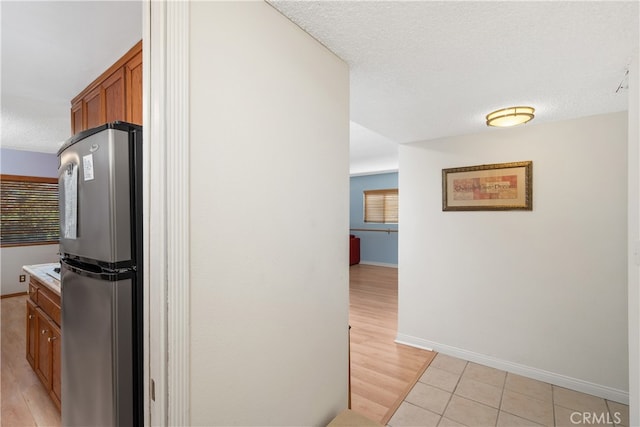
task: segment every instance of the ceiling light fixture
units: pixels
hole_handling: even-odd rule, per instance
[[[523,106],[518,106],[501,109],[492,112],[486,116],[486,122],[487,126],[504,127],[508,127],[526,123],[534,118],[535,109],[533,107]]]

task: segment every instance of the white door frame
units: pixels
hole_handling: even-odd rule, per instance
[[[143,104],[143,119],[145,135],[144,156],[145,208],[145,280],[144,284],[145,302],[145,384],[145,401],[149,404],[145,411],[145,425],[190,425],[190,364],[189,303],[190,291],[189,268],[189,81],[189,15],[190,5],[188,1],[161,1],[145,0],[143,4]]]

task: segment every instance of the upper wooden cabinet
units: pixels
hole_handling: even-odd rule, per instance
[[[142,52],[141,51],[125,64],[124,71],[124,81],[126,85],[125,91],[128,95],[125,97],[126,105],[126,121],[137,124],[142,124]]]
[[[72,135],[84,129],[86,129],[86,125],[83,120],[84,110],[83,100],[81,99],[74,103],[71,107],[71,127]]]
[[[106,71],[79,94],[71,102],[71,130],[72,134],[110,122],[117,121],[125,121],[136,124],[142,125],[142,42],[140,41]]]

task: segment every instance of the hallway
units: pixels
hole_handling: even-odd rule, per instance
[[[352,409],[375,421],[386,424],[402,401],[404,397],[422,374],[436,353],[395,343],[397,328],[397,276],[398,270],[394,268],[358,264],[350,267],[350,312],[349,319],[351,327],[351,385]]]

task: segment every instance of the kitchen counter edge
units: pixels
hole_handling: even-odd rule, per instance
[[[47,274],[46,271],[60,266],[59,263],[47,263],[49,264],[44,264],[26,265],[22,267],[23,271],[24,271],[34,278],[40,283],[48,288],[52,291],[59,296],[61,295],[61,286],[59,281],[52,277]]]

